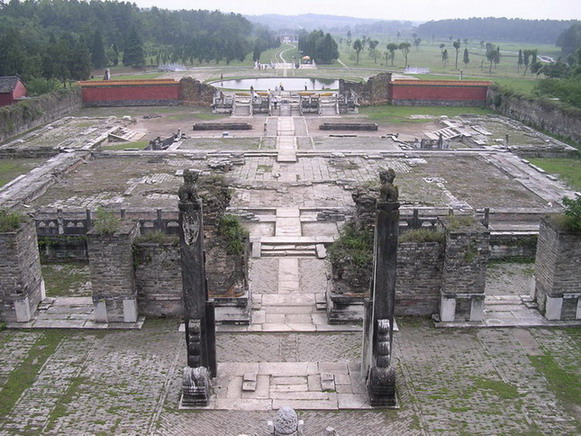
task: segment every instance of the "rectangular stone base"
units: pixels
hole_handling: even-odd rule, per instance
[[[468,321],[482,321],[484,314],[484,294],[460,294],[448,295],[441,292],[440,299],[440,310],[439,314],[441,322]]]
[[[102,299],[94,300],[95,316],[95,322],[100,323],[136,323],[138,318],[137,304],[136,297],[123,299]]]

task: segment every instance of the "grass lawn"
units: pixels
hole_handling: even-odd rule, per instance
[[[32,169],[36,167],[42,160],[36,159],[2,159],[0,162],[0,188],[15,178],[30,171]]]
[[[445,115],[450,117],[468,113],[484,115],[495,113],[492,111],[484,108],[464,107],[423,106],[422,107],[398,106],[385,105],[383,106],[376,106],[361,108],[360,113],[368,116],[369,120],[397,123],[425,123],[426,119],[409,119],[410,115],[427,115],[440,116]]]
[[[51,263],[42,265],[42,274],[45,281],[46,291],[47,296],[51,297],[64,296],[89,296],[93,294],[87,284],[90,280],[90,274],[88,265],[80,263],[72,263],[61,263],[55,264]]]
[[[559,178],[566,182],[574,189],[581,192],[581,158],[531,158],[530,161],[535,165],[540,167],[549,173],[559,176]]]

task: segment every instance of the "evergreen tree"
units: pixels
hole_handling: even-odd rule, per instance
[[[127,66],[131,66],[136,67],[145,65],[145,58],[144,53],[143,44],[137,33],[135,26],[131,28],[125,48],[123,56],[123,64]]]
[[[91,58],[90,53],[83,39],[78,40],[80,41],[74,41],[69,52],[69,66],[70,78],[74,80],[85,80],[89,78],[91,73]]]
[[[98,29],[94,32],[91,47],[91,61],[94,68],[102,68],[107,66],[108,62],[103,43],[102,37],[100,32]]]
[[[452,44],[456,52],[455,55],[455,68],[457,71],[458,67],[458,62],[459,50],[461,46],[460,40],[459,39],[455,41]]]
[[[463,62],[465,65],[465,69],[470,61],[468,49],[466,48],[465,48],[463,56]]]
[[[448,60],[448,53],[447,49],[444,49],[443,53],[442,51],[442,62],[444,66],[447,66]]]
[[[524,62],[523,57],[523,53],[522,49],[519,49],[517,65],[517,72],[520,72],[520,68],[523,64]]]

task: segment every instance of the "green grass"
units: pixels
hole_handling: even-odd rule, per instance
[[[57,330],[45,330],[30,350],[19,366],[11,372],[5,384],[0,391],[0,416],[6,416],[13,408],[23,393],[32,386],[40,371],[43,366],[48,359],[55,351],[66,335],[65,332]]]
[[[8,159],[4,160],[0,160],[0,188],[20,175],[24,174],[28,172],[32,169],[37,166],[40,161],[39,159]]]
[[[574,189],[581,192],[581,158],[532,158],[528,160],[535,165],[554,175],[558,175],[560,179],[564,181]]]
[[[579,375],[575,373],[576,368],[564,368],[559,366],[552,356],[548,354],[534,356],[528,356],[534,368],[544,376],[557,399],[563,403],[567,409],[574,413],[577,408],[581,405],[581,379]],[[578,421],[578,427],[581,427],[581,425]]]
[[[473,383],[473,388],[479,391],[487,391],[497,396],[502,399],[508,399],[506,400],[515,399],[521,397],[521,395],[518,391],[515,385],[496,380],[491,380],[486,378],[480,377],[472,377]]]
[[[79,388],[87,379],[86,377],[82,377],[78,376],[78,377],[73,378],[70,384],[67,389],[64,393],[59,399],[57,403],[50,413],[46,426],[43,430],[43,432],[49,432],[54,426],[59,419],[66,415],[69,409],[69,405],[73,402],[73,399]]]
[[[451,117],[467,113],[482,115],[495,113],[489,109],[470,107],[453,107],[431,106],[425,106],[421,107],[417,106],[397,106],[385,105],[383,106],[373,106],[360,109],[360,113],[367,116],[370,120],[382,122],[399,123],[425,123],[426,119],[411,119],[410,115],[430,115],[436,117],[444,115]]]
[[[141,73],[131,74],[124,74],[116,75],[113,71],[112,73],[111,80],[142,80],[155,79],[161,76],[164,72]],[[90,80],[97,81],[102,80],[102,77],[96,77]]]
[[[90,281],[90,273],[87,265],[70,262],[71,263],[45,264],[42,265],[42,274],[45,281],[46,291],[48,297],[67,296],[79,296],[79,290],[86,282]]]

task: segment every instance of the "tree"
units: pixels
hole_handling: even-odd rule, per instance
[[[348,30],[347,34],[347,38],[346,43],[349,49],[350,47],[351,49],[352,39],[352,35],[350,30]]]
[[[441,54],[446,46],[444,43],[441,43],[439,46],[439,47],[441,51]]]
[[[561,47],[562,53],[565,57],[566,56],[573,54],[581,44],[581,23],[577,23],[572,25],[558,36],[556,43],[556,46]]]
[[[359,59],[360,53],[363,49],[363,45],[360,39],[356,39],[353,44],[353,48],[356,52],[356,64],[359,64]]]
[[[421,38],[414,38],[413,43],[416,48],[416,50],[419,50],[419,46],[422,40]]]
[[[469,62],[470,62],[468,49],[466,48],[465,48],[463,56],[463,62],[466,68]]]
[[[517,73],[521,72],[520,71],[520,69],[524,62],[523,57],[523,53],[522,49],[519,49],[517,65]]]
[[[394,43],[389,43],[386,45],[387,51],[388,55],[389,53],[389,57],[391,60],[391,66],[393,66],[394,62],[395,52],[399,47],[399,45]]]
[[[459,50],[461,46],[461,43],[459,39],[457,39],[457,40],[452,43],[454,44],[452,44],[456,52],[455,55],[455,68],[457,71],[458,67],[458,62]]]
[[[447,66],[448,58],[448,52],[446,48],[442,53],[442,62],[444,66]]]
[[[91,61],[94,68],[103,68],[108,64],[108,60],[105,51],[101,34],[98,29],[94,32],[90,51],[91,53]]]
[[[497,51],[495,46],[491,43],[486,43],[486,59],[490,62],[489,73],[493,72],[492,71],[492,66],[497,56]]]
[[[404,68],[407,68],[408,64],[408,55],[410,51],[411,45],[409,42],[403,42],[399,44],[399,49],[404,57]]]
[[[369,55],[374,58],[374,63],[377,63],[377,58],[378,52],[376,49],[379,43],[379,41],[375,40],[371,40],[368,42],[369,48]]]
[[[123,64],[127,66],[131,66],[136,67],[145,65],[145,59],[144,55],[143,44],[140,38],[137,33],[135,26],[131,28],[125,48],[123,56]]]
[[[496,54],[494,58],[495,69],[497,66],[500,62],[501,55],[500,52],[500,47],[498,46],[496,50]]]

